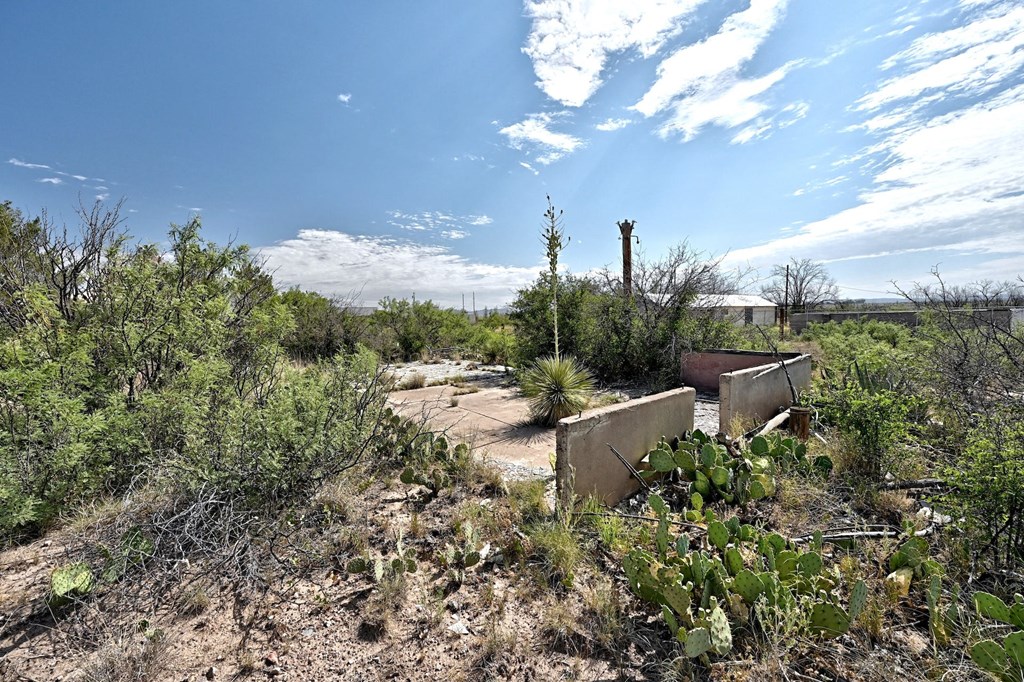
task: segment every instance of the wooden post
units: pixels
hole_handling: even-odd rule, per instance
[[[789,284],[789,266],[787,263],[786,272],[784,301],[781,319],[780,320],[780,340],[784,340],[785,334],[785,326],[788,321],[788,306]]]
[[[632,221],[625,219],[617,224],[620,230],[622,243],[623,276],[622,278],[624,295],[627,297],[632,297],[632,258],[631,254],[632,234],[636,220]]]

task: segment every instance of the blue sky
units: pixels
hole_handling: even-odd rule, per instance
[[[161,240],[169,224],[201,214],[207,236],[221,242],[233,237],[259,249],[282,282],[336,295],[357,291],[368,304],[387,294],[458,304],[476,291],[478,306],[502,304],[540,270],[539,231],[547,193],[563,211],[571,240],[563,261],[575,273],[618,264],[618,219],[635,219],[642,249],[653,258],[683,240],[735,267],[754,267],[762,274],[789,257],[823,259],[849,296],[878,297],[900,283],[926,279],[935,265],[952,281],[1013,278],[1024,271],[1024,5],[1018,0],[831,1],[817,0],[686,0],[369,3],[58,1],[6,1],[0,11],[0,196],[31,215],[45,208],[55,220],[73,223],[76,203],[124,199],[123,215],[136,238]]]

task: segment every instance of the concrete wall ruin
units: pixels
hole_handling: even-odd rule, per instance
[[[719,429],[725,433],[735,417],[760,423],[769,419],[793,403],[785,372],[779,364],[779,357],[783,358],[795,388],[800,392],[810,387],[812,367],[810,356],[797,353],[779,353],[719,349],[705,352],[684,354],[681,359],[681,379],[683,384],[704,392],[717,393],[719,397]]]
[[[795,389],[800,393],[811,386],[812,364],[811,355],[798,355],[785,360],[786,370],[776,361],[732,372],[722,374],[720,378],[719,404],[719,430],[728,433],[729,426],[736,417],[761,424],[792,404],[792,395],[786,375],[787,371]]]
[[[635,467],[663,436],[670,439],[694,428],[695,391],[692,387],[673,390],[586,412],[581,415],[560,420],[556,430],[556,483],[559,500],[567,504],[574,494],[581,498],[591,493],[608,505],[614,504],[639,489],[639,484],[609,448],[610,443]]]

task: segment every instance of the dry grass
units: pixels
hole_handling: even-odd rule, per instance
[[[142,682],[163,678],[169,657],[168,643],[163,633],[159,631],[142,634],[135,632],[124,631],[116,634],[101,646],[93,658],[83,669],[83,679],[89,682]]]
[[[407,375],[396,385],[395,390],[399,391],[419,389],[425,387],[426,383],[426,376],[418,372],[414,372]]]

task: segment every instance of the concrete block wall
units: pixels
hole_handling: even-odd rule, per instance
[[[717,349],[704,352],[684,353],[681,357],[681,383],[685,386],[691,386],[702,392],[720,393],[720,376],[726,373],[777,362],[778,355],[768,352],[750,351],[726,349]],[[780,353],[782,357],[787,359],[799,357],[800,353]]]
[[[812,375],[811,355],[803,354],[785,360],[786,371],[776,359],[757,366],[721,374],[719,386],[719,429],[727,433],[729,425],[737,416],[760,423],[766,421],[792,404],[792,395],[786,375],[787,370],[794,386],[798,392],[810,388]]]
[[[695,389],[681,388],[586,412],[581,415],[560,420],[556,430],[556,483],[559,500],[567,504],[574,494],[580,498],[592,494],[611,506],[640,488],[639,484],[607,446],[612,445],[635,467],[662,436],[670,439],[694,428]]]
[[[842,311],[826,312],[821,311],[806,313],[791,313],[790,318],[790,328],[793,333],[800,334],[810,323],[827,323],[832,321],[840,323],[846,320],[857,320],[862,319],[883,321],[914,327],[920,324],[920,314],[916,311]],[[985,322],[990,321],[1004,328],[1008,328],[1012,322],[1014,314],[1013,309],[1001,308],[984,309],[967,309],[954,311],[969,317],[974,317]]]

